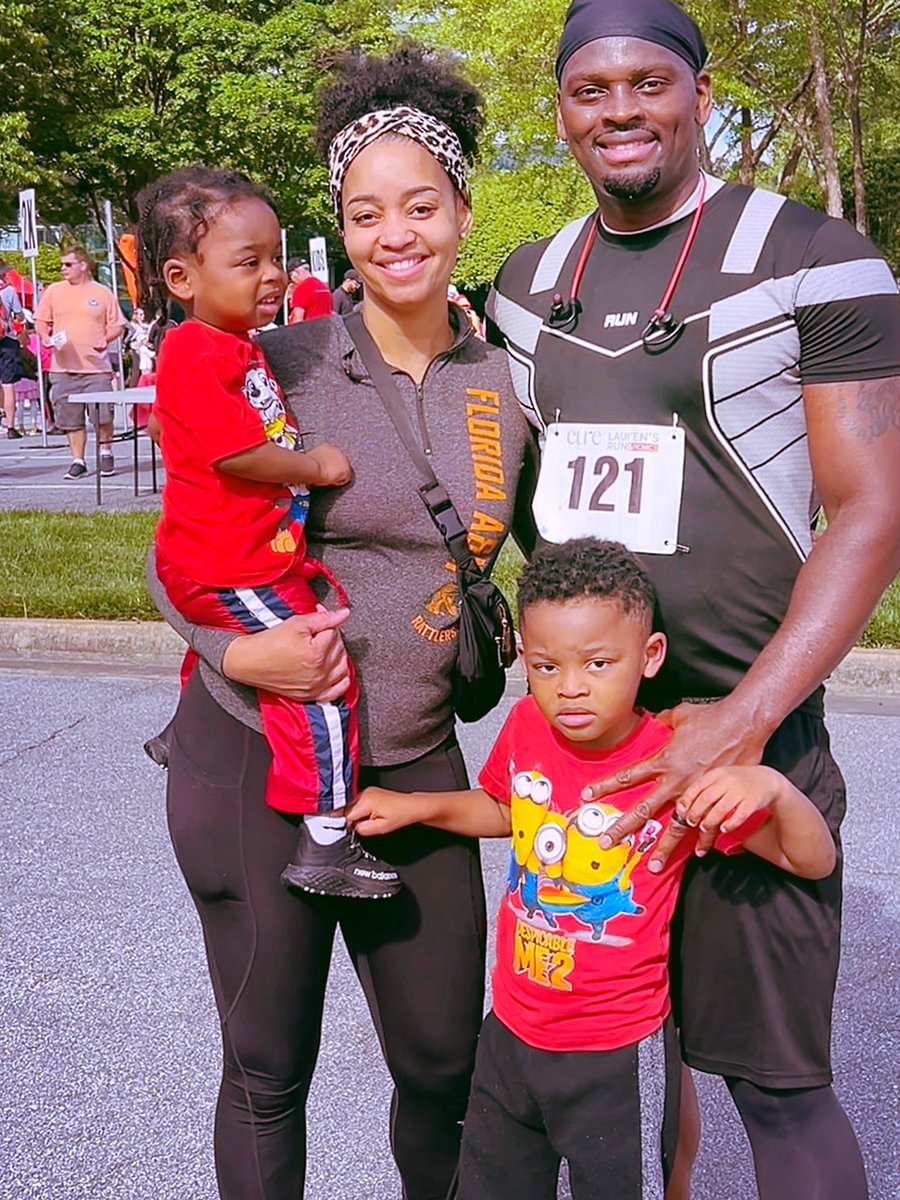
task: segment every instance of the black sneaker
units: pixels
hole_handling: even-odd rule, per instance
[[[100,475],[106,477],[115,475],[115,463],[113,453],[101,453],[100,460]]]
[[[402,886],[396,870],[363,849],[353,834],[349,833],[330,845],[321,845],[310,836],[305,824],[301,824],[298,844],[293,858],[281,874],[281,880],[286,886],[324,895],[348,898],[369,899],[387,898],[396,895]]]
[[[80,479],[89,473],[86,466],[83,462],[74,461],[70,466],[64,476],[64,481],[72,481]]]
[[[23,437],[23,433],[13,427],[8,427],[6,437],[10,440],[19,439]]]

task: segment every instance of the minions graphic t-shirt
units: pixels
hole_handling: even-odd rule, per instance
[[[670,1011],[668,980],[669,930],[681,878],[696,838],[684,836],[661,874],[648,871],[649,854],[671,819],[671,806],[619,845],[603,851],[598,840],[620,815],[652,790],[652,783],[632,787],[602,801],[581,801],[584,786],[654,754],[666,744],[672,731],[649,714],[642,714],[631,735],[609,751],[585,750],[553,730],[529,695],[513,708],[478,780],[492,798],[510,806],[512,833],[508,876],[498,915],[496,963],[493,974],[493,1005],[495,1016],[526,1044],[539,1049],[558,1051],[613,1050],[638,1042],[659,1029]],[[729,853],[767,818],[758,813],[737,831],[718,837],[716,850]]]

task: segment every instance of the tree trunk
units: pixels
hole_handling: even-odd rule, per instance
[[[843,208],[838,167],[835,149],[832,115],[828,88],[824,46],[816,20],[815,13],[811,13],[809,31],[810,46],[814,69],[816,118],[824,165],[824,192],[828,214],[835,217],[843,217]]]
[[[863,148],[858,79],[855,87],[848,97],[853,149],[853,173],[855,220],[856,227],[861,234],[868,234],[868,218],[865,188]]]
[[[854,203],[857,229],[862,233],[868,233],[868,222],[865,187],[861,109],[862,74],[865,68],[869,19],[869,0],[860,0],[857,24],[856,44],[852,49],[848,41],[840,10],[835,10],[832,14],[847,93],[847,105],[851,132],[853,167]]]
[[[751,110],[746,107],[741,107],[741,151],[740,182],[745,185],[752,186],[754,181],[755,171],[755,164],[752,141],[752,117]]]
[[[796,134],[784,160],[777,188],[778,193],[789,195],[802,157],[803,149],[802,139]]]

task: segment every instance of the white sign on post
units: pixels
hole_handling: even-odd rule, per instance
[[[309,248],[311,273],[322,282],[329,284],[329,276],[326,241],[324,237],[309,238]]]
[[[35,189],[26,189],[19,192],[19,216],[18,220],[21,251],[26,258],[36,258],[38,254],[38,242],[35,201]]]

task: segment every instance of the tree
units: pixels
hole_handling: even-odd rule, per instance
[[[15,188],[37,183],[42,216],[73,219],[100,213],[102,199],[109,198],[123,215],[133,220],[137,190],[160,173],[195,160],[241,168],[274,187],[285,223],[320,224],[327,216],[323,168],[317,164],[311,142],[314,93],[330,53],[351,43],[380,48],[393,40],[385,10],[355,0],[151,0],[0,0],[0,67],[14,67],[19,82],[3,146],[11,148],[4,175],[7,204]],[[27,32],[17,35],[21,19],[27,20]]]
[[[554,66],[557,42],[568,0],[514,0],[486,5],[475,0],[451,0],[451,4],[436,6],[432,0],[413,0],[403,19],[413,34],[429,45],[450,49],[460,56],[466,75],[484,91],[487,123],[482,140],[481,163],[472,180],[474,225],[461,254],[455,278],[469,290],[489,282],[509,252],[523,242],[546,236],[592,206],[591,189],[556,136]]]
[[[708,37],[716,109],[699,149],[704,167],[723,177],[774,188],[833,212],[853,211],[858,227],[866,228],[866,189],[872,174],[865,165],[866,155],[877,155],[880,198],[890,194],[889,180],[900,172],[900,0],[769,0],[687,0],[686,6]],[[523,238],[545,236],[591,206],[590,195],[555,139],[553,65],[567,0],[512,0],[485,4],[483,0],[411,0],[403,15],[412,31],[429,43],[458,51],[468,74],[485,92],[488,118],[482,162],[473,184],[476,224],[459,268],[468,287],[492,278],[508,247]],[[898,207],[880,203],[876,236],[886,251],[897,244]]]

